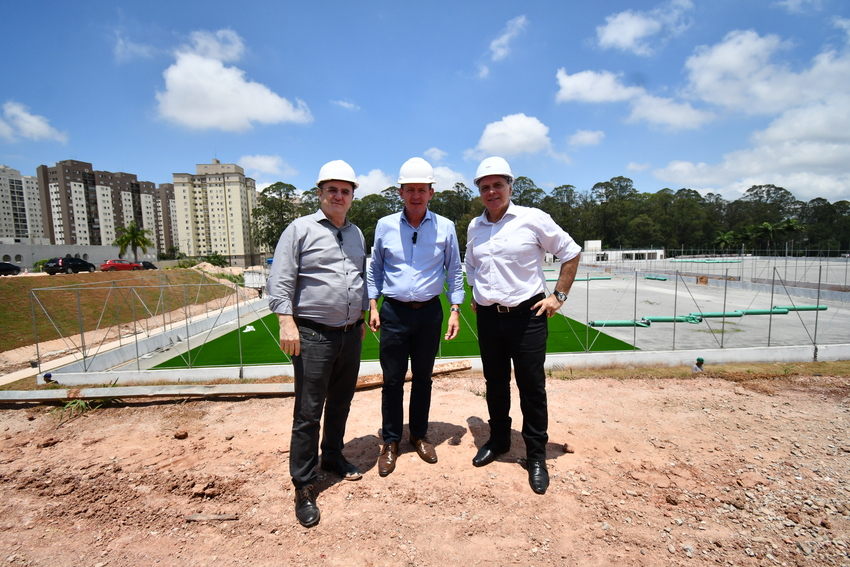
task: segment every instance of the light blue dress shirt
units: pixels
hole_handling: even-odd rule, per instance
[[[406,302],[419,302],[431,299],[444,291],[444,284],[448,284],[447,296],[450,304],[460,304],[464,301],[463,274],[459,248],[454,223],[448,219],[428,210],[419,227],[414,229],[408,222],[402,211],[382,218],[377,223],[371,262],[367,274],[368,299],[377,299],[382,295]]]

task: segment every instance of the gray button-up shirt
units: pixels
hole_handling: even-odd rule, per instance
[[[285,229],[278,243],[266,288],[270,308],[272,312],[304,318],[332,327],[337,327],[358,321],[369,305],[365,284],[366,264],[365,239],[359,228],[347,220],[340,230],[320,211],[295,220]]]

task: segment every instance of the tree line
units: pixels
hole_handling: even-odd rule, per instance
[[[639,193],[631,179],[620,176],[594,185],[589,191],[579,191],[572,185],[562,185],[546,192],[527,177],[518,177],[514,182],[512,202],[518,205],[537,207],[545,211],[580,244],[587,240],[601,240],[604,249],[633,248],[663,248],[673,257],[678,251],[712,253],[753,252],[767,254],[791,252],[798,254],[822,252],[835,255],[850,248],[850,201],[843,200],[832,203],[822,197],[800,202],[786,189],[772,185],[754,185],[736,200],[728,201],[714,192],[703,196],[694,189],[663,189],[654,193]],[[316,187],[301,193],[292,185],[279,182],[264,189],[259,196],[252,227],[255,243],[273,251],[282,232],[295,218],[315,212],[319,207]],[[457,182],[452,189],[435,193],[428,207],[455,222],[461,249],[465,249],[467,228],[472,219],[482,214],[484,208],[477,191]],[[396,187],[389,187],[379,193],[355,198],[347,217],[363,231],[369,250],[373,244],[375,224],[382,217],[401,210],[403,206]]]

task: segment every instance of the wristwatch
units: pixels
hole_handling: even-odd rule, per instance
[[[459,313],[461,312],[459,308],[453,307],[452,308],[451,306],[450,311],[454,312]]]
[[[559,301],[563,303],[564,302],[568,299],[568,295],[565,293],[560,291],[554,290],[553,294]]]

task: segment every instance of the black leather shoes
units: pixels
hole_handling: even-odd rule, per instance
[[[473,459],[473,465],[477,467],[482,467],[495,461],[499,454],[507,453],[510,449],[510,447],[498,447],[492,444],[489,441],[484,444]]]
[[[349,462],[341,455],[338,459],[330,461],[323,460],[320,465],[322,470],[333,472],[345,480],[354,481],[362,478],[362,473],[358,470],[356,466]]]
[[[313,485],[307,485],[300,488],[296,488],[295,493],[295,513],[298,520],[303,527],[311,527],[319,523],[320,517],[320,511],[315,502],[315,497]]]
[[[545,494],[546,491],[549,485],[549,477],[546,465],[545,460],[535,460],[531,461],[528,461],[527,466],[529,483],[533,491],[538,494]]]

